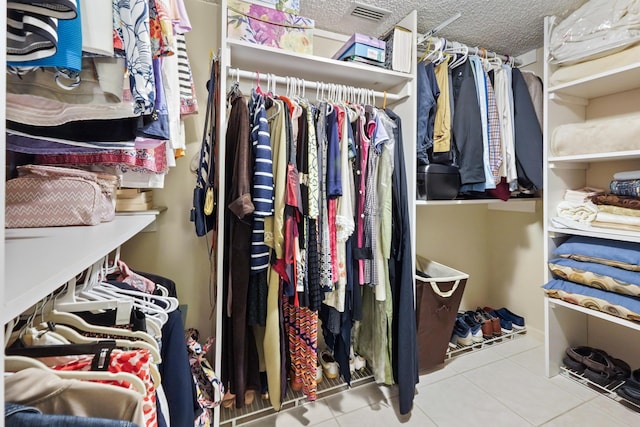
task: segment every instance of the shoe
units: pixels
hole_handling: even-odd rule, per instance
[[[264,400],[269,400],[268,383],[267,379],[267,375],[265,371],[261,371],[260,373],[259,371],[260,381],[260,387],[261,399]]]
[[[355,352],[354,357],[355,371],[360,371],[366,368],[366,359],[362,356],[356,353]]]
[[[503,318],[512,322],[512,327],[517,330],[521,330],[525,328],[525,320],[523,317],[513,313],[505,307],[499,309],[497,309],[496,312],[499,317]]]
[[[470,328],[472,333],[472,342],[477,343],[483,342],[482,324],[476,320],[473,314],[468,314],[474,312],[465,312],[458,315]]]
[[[502,335],[502,330],[499,318],[489,313],[482,308],[478,307],[475,311],[484,319],[490,321],[492,329],[492,336],[497,337]]]
[[[247,390],[245,393],[245,406],[248,406],[252,404],[255,398],[255,391],[253,390]]]
[[[473,344],[473,340],[471,328],[461,318],[457,318],[454,324],[452,335],[450,342],[455,345],[459,345],[470,346]]]
[[[490,317],[485,317],[480,313],[476,311],[467,311],[466,313],[474,318],[476,322],[481,325],[481,330],[483,339],[491,339],[493,336],[493,329]]]
[[[235,406],[236,396],[228,391],[227,390],[225,394],[223,397],[221,404],[223,407],[229,409]]]
[[[320,362],[322,366],[323,371],[323,375],[329,379],[336,379],[339,375],[339,369],[338,365],[333,356],[329,352],[325,350],[320,355]]]
[[[586,367],[584,374],[585,377],[593,382],[602,386],[608,385],[616,381],[624,380],[630,376],[631,370],[628,364],[624,361],[613,357],[601,350],[594,350],[589,356],[584,358],[583,362]]]
[[[323,378],[323,372],[322,365],[318,364],[316,367],[316,383],[318,384],[322,382]]]
[[[491,315],[498,318],[500,323],[500,326],[502,333],[511,333],[513,332],[513,328],[511,320],[506,319],[502,317],[500,317],[496,311],[490,307],[484,307],[484,310]]]

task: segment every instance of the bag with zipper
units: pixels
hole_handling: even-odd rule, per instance
[[[114,193],[118,185],[118,179],[115,175],[100,174],[84,170],[63,167],[39,165],[25,165],[17,167],[18,177],[8,180],[5,185],[6,200],[5,213],[5,228],[27,228],[82,225],[93,225],[113,220],[115,213]]]

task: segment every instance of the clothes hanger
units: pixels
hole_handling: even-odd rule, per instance
[[[145,341],[128,340],[120,338],[114,339],[116,348],[132,348],[148,350],[152,358],[152,362],[158,364],[162,362],[161,356],[157,347],[152,345]],[[81,334],[72,328],[62,324],[54,325],[54,331],[71,342],[77,344],[86,344],[93,343],[99,340],[98,338],[88,337]]]
[[[131,384],[132,388],[144,396],[146,395],[146,387],[143,381],[133,374],[125,372],[119,372],[115,373],[106,371],[59,371],[53,369],[36,359],[24,356],[13,355],[4,357],[4,372],[18,372],[25,369],[34,368],[52,373],[62,379],[70,379],[88,381],[105,381],[126,382]]]
[[[52,309],[51,310],[42,312],[39,316],[40,320],[46,322],[50,321],[56,324],[62,324],[73,327],[78,330],[90,333],[102,334],[106,336],[127,338],[146,341],[157,348],[158,344],[155,338],[147,332],[139,331],[133,331],[125,329],[94,325],[90,324],[80,317],[71,313],[63,312]]]

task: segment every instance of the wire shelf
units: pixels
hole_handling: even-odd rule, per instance
[[[445,358],[447,360],[460,355],[492,347],[498,344],[507,342],[512,340],[519,335],[526,333],[526,327],[518,330],[513,329],[513,332],[504,333],[499,336],[486,339],[484,337],[482,342],[473,343],[472,345],[456,345],[454,348],[450,343]]]
[[[565,366],[560,366],[560,374],[584,386],[597,391],[609,398],[620,403],[633,410],[640,413],[640,405],[637,404],[629,400],[624,398],[617,394],[616,390],[626,383],[624,380],[618,380],[606,385],[601,385],[594,382],[585,377],[584,375],[576,371],[570,369]]]
[[[234,426],[240,423],[244,423],[268,416],[276,413],[269,400],[262,400],[258,392],[254,400],[251,405],[246,405],[242,408],[220,408],[220,425]],[[324,378],[318,385],[317,394],[317,399],[325,398],[331,395],[353,388],[368,384],[374,381],[372,372],[368,366],[363,369],[352,373],[351,383],[351,387],[340,377],[333,379]],[[295,408],[303,404],[308,401],[306,396],[300,391],[293,391],[288,387],[284,397],[280,412]]]

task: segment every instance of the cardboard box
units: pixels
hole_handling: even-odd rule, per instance
[[[229,0],[227,10],[227,34],[228,38],[291,51],[306,54],[312,54],[313,48],[313,38],[314,20],[296,15],[240,0]]]
[[[348,56],[344,53],[356,43],[367,46],[373,47],[379,49],[385,50],[385,42],[377,38],[362,34],[358,33],[354,33],[348,41],[333,55],[332,59],[342,59],[346,56]]]

